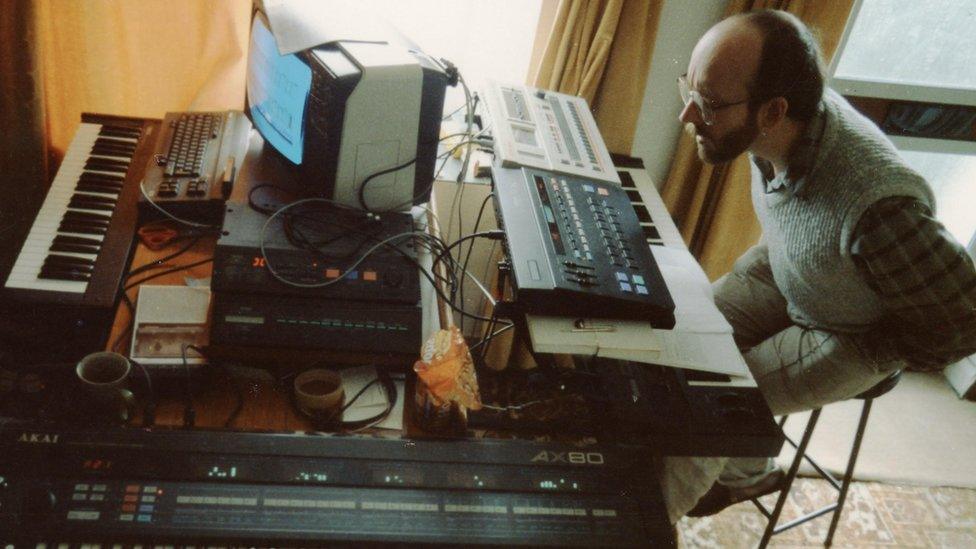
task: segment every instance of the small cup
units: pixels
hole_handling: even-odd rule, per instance
[[[294,389],[297,404],[301,412],[316,419],[327,420],[329,424],[341,422],[341,408],[344,402],[344,393],[341,376],[335,371],[324,369],[312,369],[302,373],[295,378]]]
[[[88,355],[81,359],[76,367],[76,374],[91,397],[96,406],[111,414],[113,418],[123,421],[127,421],[131,415],[135,405],[134,395],[129,388],[129,375],[131,371],[131,362],[122,355],[112,352],[97,352]]]

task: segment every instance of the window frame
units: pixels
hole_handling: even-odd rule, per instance
[[[922,102],[976,107],[976,89],[937,85],[908,84],[890,80],[866,78],[851,78],[839,77],[835,74],[865,0],[854,0],[849,16],[828,69],[828,85],[841,95],[902,101]],[[933,138],[924,138],[887,135],[898,149],[923,152],[949,153],[964,155],[976,155],[976,142]]]

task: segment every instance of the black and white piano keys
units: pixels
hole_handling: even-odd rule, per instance
[[[651,178],[643,168],[632,168],[616,167],[621,180],[621,186],[625,191],[637,216],[646,241],[650,245],[658,245],[666,247],[687,250],[687,247],[671,217]]]
[[[9,275],[4,287],[44,291],[84,293],[87,289],[122,190],[141,132],[140,128],[117,125],[107,125],[83,122],[79,126]]]

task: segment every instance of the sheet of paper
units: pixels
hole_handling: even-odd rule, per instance
[[[675,327],[670,330],[655,330],[646,322],[617,320],[526,315],[534,350],[545,353],[566,353],[588,356],[597,356],[718,373],[741,378],[746,383],[754,383],[748,369],[731,336],[732,327],[714,304],[711,285],[706,275],[694,258],[686,249],[651,246],[652,252],[665,280],[675,305]]]
[[[653,330],[647,323],[601,319],[583,319],[588,326],[593,326],[596,330],[581,330],[576,327],[577,319],[562,317],[545,317],[526,315],[533,347],[539,353],[565,353],[586,356],[596,356],[719,373],[732,376],[751,376],[729,332],[703,333],[678,330]]]
[[[732,333],[732,327],[714,304],[711,285],[703,271],[688,251],[657,246],[650,246],[675,305],[675,330],[688,331],[700,333]]]
[[[370,10],[355,0],[331,0],[327,3],[320,0],[259,0],[257,4],[267,16],[278,45],[279,53],[284,55],[335,41],[386,42],[400,45],[406,49],[423,50],[385,19],[381,14]]]
[[[374,383],[343,414],[343,421],[356,421],[372,417],[382,412],[387,407],[387,397],[380,383]],[[341,370],[340,373],[347,402],[351,399],[364,387],[376,378],[376,372],[374,366],[363,366]],[[397,400],[390,414],[375,427],[386,429],[402,429],[403,423],[404,383],[400,381],[395,381],[397,388]]]
[[[533,347],[537,352],[594,355],[597,349],[610,348],[628,351],[661,351],[661,345],[647,322],[633,322],[603,319],[577,319],[566,317],[555,317],[527,315]]]

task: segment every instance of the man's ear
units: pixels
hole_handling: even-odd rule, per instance
[[[787,112],[789,105],[787,99],[780,96],[768,100],[763,106],[760,112],[760,127],[762,130],[773,128],[786,118]]]

